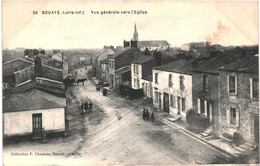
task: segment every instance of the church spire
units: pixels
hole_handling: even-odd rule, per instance
[[[135,23],[133,38],[133,41],[138,41],[138,35],[136,25]]]

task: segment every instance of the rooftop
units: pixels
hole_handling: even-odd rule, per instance
[[[66,107],[66,98],[58,97],[42,91],[37,89],[31,89],[27,91],[22,93],[13,93],[3,99],[3,112],[15,112],[33,110],[45,109]]]
[[[14,59],[10,61],[4,63],[3,66],[3,75],[10,75],[14,74],[15,70],[16,67],[18,72],[19,71],[27,68],[35,64],[34,63],[34,62],[29,61],[21,58],[16,58],[18,59]]]
[[[131,67],[129,66],[125,66],[123,67],[122,67],[116,70],[115,73],[116,74],[120,75],[131,70]]]
[[[259,72],[259,57],[257,56],[249,56],[239,59],[236,61],[224,66],[220,67],[220,70],[229,71],[240,72],[257,73]]]
[[[193,68],[193,71],[202,72],[213,73],[217,74],[220,68],[233,62],[237,60],[243,56],[241,55],[233,54],[231,55],[221,55],[211,59],[204,61],[201,62]]]
[[[192,63],[188,61],[184,60],[177,60],[179,61],[174,61],[170,63],[164,65],[153,67],[153,69],[157,70],[161,70],[165,71],[174,72],[178,73],[187,74],[191,75]]]
[[[170,46],[170,44],[165,40],[153,40],[155,41],[151,40],[149,41],[138,41],[138,47],[155,47],[166,46]]]
[[[142,77],[143,80],[151,81],[152,83],[152,73],[151,73],[147,75]]]
[[[115,49],[114,49],[110,47],[107,47],[105,48],[98,53],[95,57],[97,58],[98,57],[102,54],[107,50],[110,49],[114,51],[115,53]]]
[[[49,60],[47,61],[52,60],[54,60],[52,58],[47,56],[47,55],[42,54],[38,54],[37,56],[45,60]]]
[[[136,54],[143,55],[143,53],[138,49],[134,47],[126,47],[121,50],[113,54],[109,59],[113,59],[123,54],[131,55],[132,54]]]
[[[101,61],[100,62],[100,63],[107,64],[108,64],[109,60],[109,58],[107,58]]]
[[[145,55],[143,56],[142,56],[133,61],[133,62],[131,63],[140,64],[150,61],[154,59],[152,55]]]

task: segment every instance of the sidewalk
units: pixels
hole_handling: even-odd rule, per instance
[[[259,162],[259,151],[251,151],[253,144],[249,143],[242,144],[237,147],[233,147],[231,142],[230,141],[220,137],[216,136],[212,133],[211,133],[207,136],[203,136],[203,134],[190,130],[188,124],[180,119],[180,118],[174,116],[163,111],[161,111],[154,107],[151,99],[143,98],[141,98],[137,99],[132,99],[133,103],[133,104],[137,104],[141,102],[133,102],[142,100],[144,101],[142,106],[147,108],[150,112],[154,112],[155,118],[160,121],[171,127],[176,129],[180,129],[183,133],[191,137],[204,144],[204,145],[221,153],[227,157],[231,159],[237,158],[236,159],[236,160],[240,159],[239,160],[238,162],[257,163]],[[110,92],[110,95],[119,96],[119,94],[113,91],[114,92]],[[97,81],[95,78],[92,83]]]
[[[245,143],[236,147],[232,147],[232,143],[225,139],[214,135],[213,133],[208,136],[204,137],[201,133],[196,133],[196,132],[189,129],[189,125],[185,122],[183,121],[179,118],[165,112],[161,111],[154,107],[152,101],[148,102],[144,102],[147,104],[143,106],[147,108],[148,108],[149,112],[154,112],[155,118],[168,125],[174,128],[178,128],[179,129],[184,133],[203,143],[212,148],[220,152],[226,154],[224,155],[230,158],[240,158],[247,159],[249,163],[259,163],[258,148],[257,151],[251,151],[250,149],[254,148],[252,143]],[[142,98],[138,100],[148,100],[146,99],[142,99]]]

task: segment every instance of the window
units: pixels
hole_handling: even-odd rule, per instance
[[[237,88],[236,81],[237,83],[236,79],[237,80],[235,76],[228,76],[228,82],[229,86],[228,84],[229,92],[230,93],[236,93],[236,86]]]
[[[205,114],[204,104],[204,100],[202,99],[200,99],[200,108],[201,114]]]
[[[257,79],[250,79],[250,93],[251,99],[253,97],[254,98],[258,98],[259,96],[259,80]]]
[[[158,73],[155,73],[155,84],[158,84]]]
[[[186,107],[184,106],[186,106],[185,99],[186,98],[182,98],[182,112],[185,112],[186,111]]]
[[[135,77],[134,79],[134,87],[136,87],[137,82]]]
[[[173,83],[172,82],[172,74],[169,74],[169,79],[168,83],[169,87],[172,87]]]
[[[209,91],[209,75],[207,74],[203,74],[203,90],[205,91]]]
[[[158,102],[158,93],[159,92],[155,91],[155,102]]]
[[[183,90],[185,89],[184,84],[184,76],[180,76],[180,89]]]
[[[175,108],[176,107],[175,104],[175,96],[171,95],[170,94],[171,107]]]
[[[75,75],[77,75],[77,71],[75,71]]]
[[[135,74],[135,65],[133,65],[134,71]]]
[[[138,74],[138,65],[136,65],[136,74]]]
[[[137,88],[139,88],[139,79],[137,79]]]
[[[236,109],[234,108],[230,108],[230,124],[232,124],[236,125]]]

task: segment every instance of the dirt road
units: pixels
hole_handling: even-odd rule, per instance
[[[83,86],[76,86],[68,90],[67,95],[69,99],[69,103],[68,107],[69,113],[73,118],[70,124],[70,130],[67,137],[51,138],[46,145],[39,142],[25,142],[4,146],[4,161],[16,159],[17,161],[41,163],[42,162],[50,164],[64,165],[79,164],[77,165],[96,164],[176,164],[199,163],[228,163],[227,159],[222,155],[180,132],[178,129],[171,128],[158,121],[153,122],[142,120],[142,111],[144,100],[130,100],[114,94],[108,93],[108,96],[103,96],[101,92],[97,92],[94,86],[89,81]],[[89,112],[84,115],[80,115],[80,101],[90,100],[94,103],[93,111]],[[22,152],[32,154],[31,156],[15,156],[11,154],[15,152],[20,153]],[[53,153],[60,153],[60,156]],[[45,153],[51,155],[43,155]],[[42,155],[36,155],[38,153]]]

